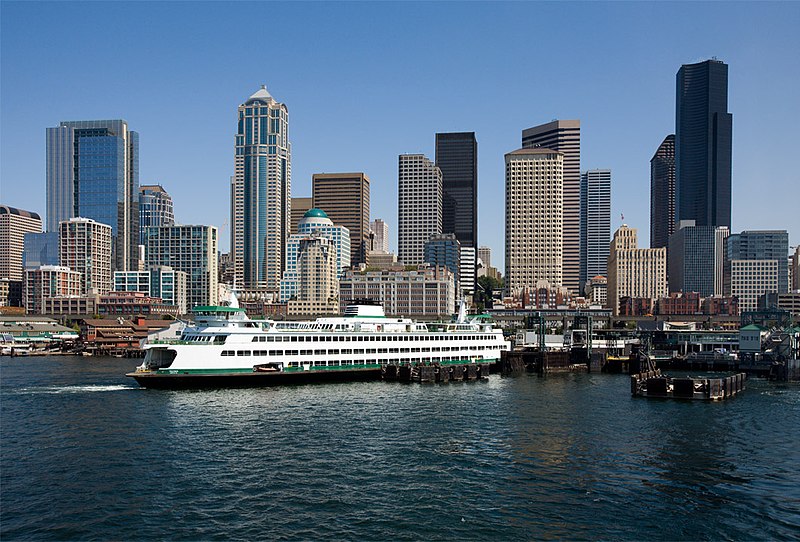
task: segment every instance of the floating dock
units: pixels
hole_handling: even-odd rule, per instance
[[[631,375],[631,392],[634,397],[685,399],[706,400],[721,400],[729,398],[744,390],[747,377],[746,373],[740,373],[726,377],[718,378],[678,378],[662,375],[660,369]]]

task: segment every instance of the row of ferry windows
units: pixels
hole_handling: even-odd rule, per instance
[[[363,361],[343,360],[329,361],[317,360],[317,361],[301,363],[296,361],[288,362],[288,367],[297,368],[304,364],[309,364],[315,366],[336,366],[359,365],[364,365]],[[400,363],[421,362],[457,361],[463,361],[461,360],[452,360],[446,357],[419,357],[415,358],[401,358],[395,361]],[[477,360],[483,360],[483,356],[477,356]]]
[[[372,341],[410,341],[433,340],[457,340],[461,341],[470,340],[491,340],[494,336],[482,335],[471,335],[461,336],[447,334],[443,335],[434,334],[417,336],[415,335],[399,335],[384,334],[379,336],[306,336],[302,335],[292,336],[273,336],[269,335],[253,337],[252,342],[312,342],[363,341],[367,342]]]
[[[329,355],[385,354],[406,353],[455,352],[466,350],[472,351],[501,349],[501,345],[491,345],[483,347],[473,346],[460,348],[456,347],[409,348],[354,349],[331,349],[297,350],[223,350],[220,356],[280,356],[284,355],[288,356]]]

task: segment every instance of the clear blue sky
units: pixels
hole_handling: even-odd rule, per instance
[[[797,164],[800,112],[800,3],[477,3],[228,3],[68,2],[0,2],[0,202],[45,213],[45,128],[66,120],[124,118],[140,135],[140,184],[161,183],[174,198],[177,221],[223,226],[221,249],[228,248],[229,178],[232,174],[236,108],[264,82],[272,95],[289,106],[294,196],[309,196],[312,172],[363,171],[371,178],[372,218],[383,218],[390,224],[393,249],[397,231],[397,154],[423,152],[433,160],[436,131],[476,131],[479,148],[479,242],[493,248],[493,263],[502,268],[504,229],[504,154],[519,147],[522,129],[558,118],[582,120],[582,169],[613,169],[613,229],[619,225],[621,212],[630,226],[639,228],[641,245],[649,243],[649,160],[664,136],[674,131],[675,75],[681,64],[717,57],[729,64],[729,109],[733,114],[733,229],[789,229],[791,245],[800,242],[800,169]]]

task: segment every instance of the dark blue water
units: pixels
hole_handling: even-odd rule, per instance
[[[443,385],[371,383],[319,385],[265,389],[174,392],[140,389],[122,374],[135,365],[135,359],[55,358],[3,358],[0,362],[0,473],[0,539],[239,540],[526,540],[530,539],[697,540],[787,540],[800,538],[800,387],[751,380],[745,393],[722,403],[656,401],[630,398],[628,377],[579,374],[507,379],[493,376],[489,381]]]

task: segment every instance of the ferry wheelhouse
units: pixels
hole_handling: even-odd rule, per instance
[[[378,375],[383,365],[491,363],[500,358],[501,351],[509,349],[509,344],[486,317],[475,317],[469,320],[461,313],[457,321],[452,323],[419,323],[407,318],[387,318],[380,305],[361,304],[348,306],[341,317],[319,318],[313,321],[284,322],[251,319],[232,301],[231,306],[211,306],[194,308],[195,324],[186,328],[178,340],[159,340],[145,343],[146,354],[142,365],[130,376],[146,387],[175,386],[175,377],[215,377],[258,374],[281,375],[280,380],[290,381],[289,375],[303,375],[305,380],[349,379]]]

